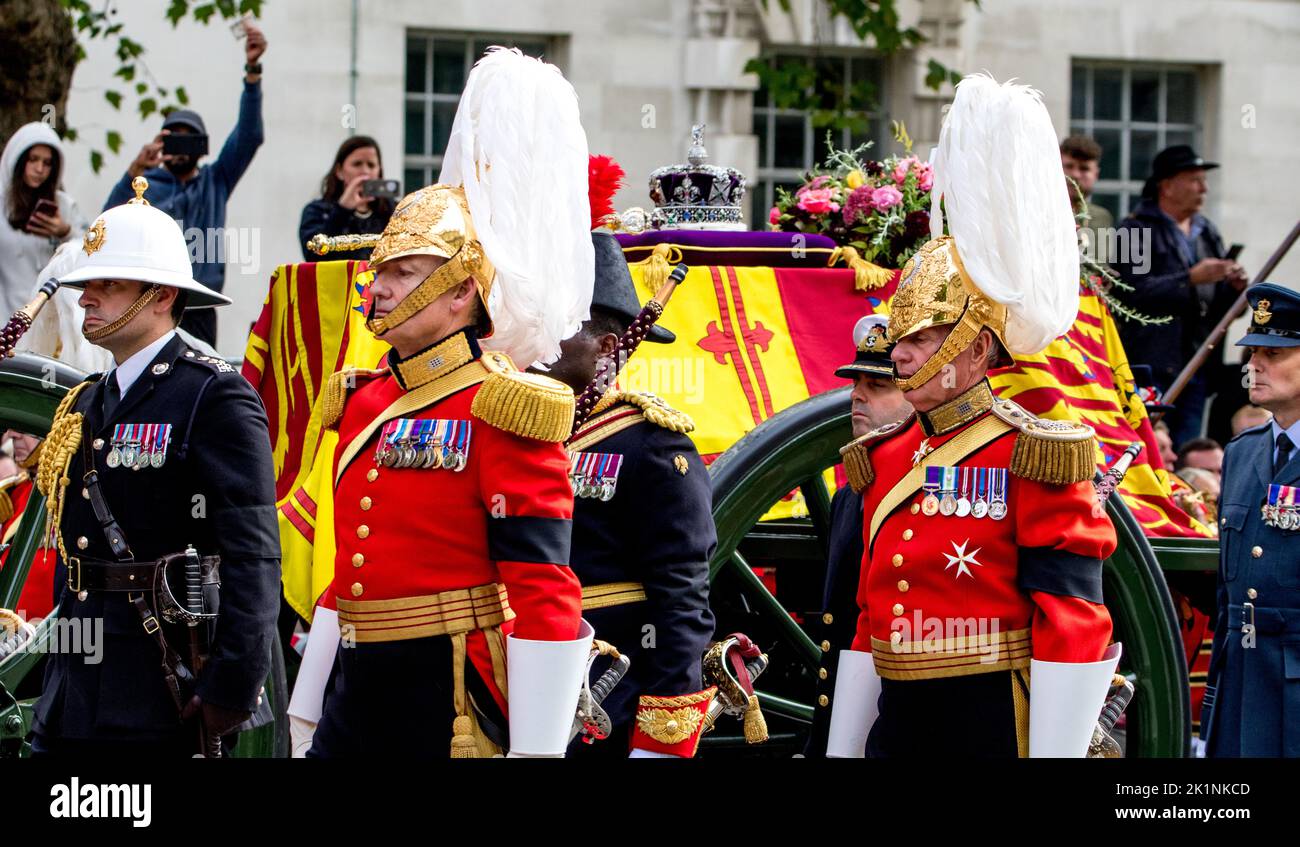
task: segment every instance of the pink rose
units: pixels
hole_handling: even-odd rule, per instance
[[[893,176],[893,180],[898,186],[902,186],[911,167],[919,161],[915,156],[910,156],[899,160],[894,167]]]
[[[829,181],[829,176],[822,175],[815,178],[796,191],[796,197],[801,197],[807,192],[821,189],[823,185]]]
[[[769,216],[769,224],[773,226],[778,226],[781,214],[777,206],[773,206],[770,211]]]
[[[927,162],[925,163],[919,162],[913,168],[913,172],[917,174],[917,186],[920,191],[930,191],[933,185],[933,167]]]
[[[822,214],[840,210],[840,205],[834,200],[834,191],[830,189],[811,189],[804,192],[797,203],[798,208],[813,214]]]
[[[903,197],[901,192],[896,187],[886,185],[876,189],[871,196],[872,205],[879,210],[885,210],[893,207],[902,202]]]

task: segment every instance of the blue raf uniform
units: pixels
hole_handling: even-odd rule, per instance
[[[1283,428],[1276,420],[1242,432],[1227,445],[1223,462],[1220,507],[1221,550],[1214,643],[1202,715],[1207,755],[1217,757],[1300,757],[1300,450],[1300,421]],[[1238,346],[1300,347],[1300,295],[1280,286],[1262,283],[1247,292],[1254,314],[1250,331]]]

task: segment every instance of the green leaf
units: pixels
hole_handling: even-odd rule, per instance
[[[192,13],[195,19],[204,24],[207,24],[211,18],[217,11],[215,3],[207,3],[194,7]]]
[[[140,82],[136,84],[135,88],[137,95],[144,95],[148,88],[148,85],[144,82]]]
[[[103,156],[101,152],[97,150],[90,150],[90,161],[93,172],[97,174],[99,173],[103,166]]]
[[[75,142],[78,137],[78,133],[75,128],[69,127],[64,131],[64,140],[70,142]]]
[[[230,18],[236,16],[236,6],[233,0],[217,0],[216,4],[220,13],[223,18]]]
[[[170,5],[165,13],[166,17],[171,23],[174,29],[178,25],[179,21],[184,18],[188,10],[188,4],[187,0],[172,0]]]
[[[106,131],[106,142],[110,150],[115,154],[119,153],[122,143],[122,138],[121,134],[113,130]]]
[[[175,93],[176,98],[182,106],[188,105],[189,101],[188,95],[183,86],[177,86]]]
[[[144,98],[139,102],[138,106],[140,113],[142,119],[148,118],[150,114],[157,111],[157,101],[153,98]]]
[[[128,82],[133,80],[135,75],[135,69],[134,65],[127,64],[118,68],[114,75],[119,77]]]
[[[106,100],[111,104],[114,109],[120,110],[122,97],[121,93],[115,90],[107,90],[104,95]]]

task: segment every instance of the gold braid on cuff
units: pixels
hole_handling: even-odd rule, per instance
[[[112,322],[95,330],[83,330],[83,335],[87,341],[95,343],[106,338],[119,330],[128,323],[156,298],[160,290],[161,286],[155,283],[150,285],[122,315]]]

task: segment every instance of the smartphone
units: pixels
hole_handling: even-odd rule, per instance
[[[246,23],[251,17],[251,13],[247,12],[229,26],[233,36],[237,40],[243,39],[247,34]]]
[[[38,200],[28,221],[26,227],[30,228],[34,220],[34,216],[39,213],[48,217],[56,216],[58,213],[58,207],[55,202],[43,198]]]
[[[173,132],[165,136],[163,140],[163,154],[168,155],[182,155],[196,158],[208,154],[208,138],[207,134],[185,133],[177,133]]]
[[[1244,248],[1244,245],[1240,243],[1233,243],[1230,246],[1224,258],[1228,260],[1235,261],[1239,258],[1240,254]]]
[[[400,183],[397,179],[373,179],[362,182],[361,193],[372,198],[397,199],[401,198]]]

